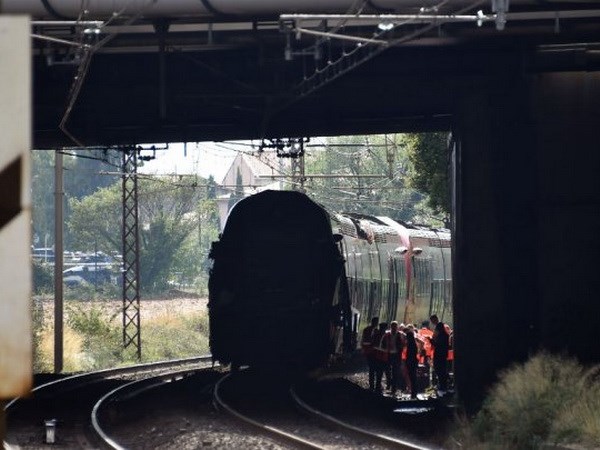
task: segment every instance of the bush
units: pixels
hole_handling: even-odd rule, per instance
[[[94,300],[117,299],[122,296],[122,287],[109,283],[104,283],[96,285],[89,283],[84,283],[82,284],[65,288],[64,295],[65,299],[70,300]]]
[[[86,340],[90,341],[109,337],[112,331],[113,327],[111,323],[117,315],[113,314],[109,319],[104,318],[105,312],[99,307],[95,306],[85,309],[78,305],[69,305],[67,308],[68,315],[67,324],[74,330],[85,336]]]
[[[196,313],[191,315],[175,314],[167,314],[145,323],[142,332],[142,356],[144,361],[155,361],[185,358],[209,353],[208,344],[208,320],[205,314]]]
[[[34,259],[32,262],[32,275],[33,289],[36,294],[40,294],[49,292],[53,292],[54,286],[54,274],[52,266],[45,265],[38,261]]]
[[[47,326],[44,319],[44,312],[42,299],[38,297],[34,297],[32,303],[32,319],[33,327],[32,331],[33,369],[34,373],[38,373],[50,370],[51,362],[47,356],[42,351],[42,347],[44,335],[47,329]]]
[[[548,443],[559,444],[576,444],[585,445],[600,442],[600,388],[597,381],[600,376],[600,366],[586,369],[573,359],[548,354],[543,352],[533,357],[523,365],[516,365],[500,374],[498,383],[492,389],[481,410],[472,422],[462,419],[458,425],[458,431],[453,438],[453,447],[491,449],[538,449]]]
[[[113,302],[78,302],[70,301],[65,308],[64,347],[64,372],[89,371],[138,363],[135,346],[123,347],[123,341],[120,305]],[[208,318],[205,312],[186,313],[168,310],[161,314],[142,320],[141,333],[142,357],[144,362],[184,358],[208,353]],[[52,370],[54,345],[53,330],[49,323],[45,323],[41,301],[34,302],[34,310],[35,329],[34,342],[35,348],[34,365],[36,373],[44,372]]]

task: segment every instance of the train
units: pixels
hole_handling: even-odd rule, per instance
[[[285,367],[310,370],[328,363],[333,357],[353,354],[359,348],[358,335],[375,315],[383,322],[423,323],[433,313],[452,326],[451,236],[448,230],[412,225],[386,217],[330,211],[301,192],[267,190],[240,200],[231,210],[219,239],[212,244],[209,256],[211,263],[209,279],[209,345],[214,359],[234,367]]]

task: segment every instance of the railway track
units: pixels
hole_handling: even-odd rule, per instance
[[[270,436],[288,446],[312,449],[340,449],[344,448],[363,449],[396,448],[418,450],[428,450],[434,447],[427,447],[399,439],[343,422],[310,406],[298,396],[297,392],[287,383],[281,380],[266,380],[258,374],[240,372],[234,375],[228,375],[218,382],[213,393],[217,406],[256,431]]]
[[[367,449],[394,448],[428,450],[437,447],[421,445],[369,426],[374,420],[366,421],[369,411],[363,411],[364,426],[320,407],[324,403],[314,402],[315,398],[330,398],[309,384],[302,384],[302,389],[290,389],[290,383],[272,375],[267,376],[245,371],[223,377],[223,371],[204,370],[210,366],[210,357],[127,367],[77,375],[39,386],[30,399],[18,399],[7,405],[9,430],[5,449],[44,448],[44,420],[56,419],[56,443],[45,448],[150,448],[176,449],[209,446],[216,448],[258,448]],[[211,408],[211,398],[216,406],[236,419],[216,412]],[[240,426],[240,420],[253,431]],[[333,396],[331,402],[342,403]]]
[[[364,438],[384,447],[395,448],[407,450],[432,450],[434,447],[425,446],[405,439],[401,439],[370,429],[352,424],[333,416],[310,405],[304,400],[300,396],[295,386],[291,386],[290,392],[296,404],[308,414],[323,422],[328,423],[342,432],[351,435]]]
[[[29,398],[18,398],[8,403],[5,408],[8,426],[8,432],[4,447],[8,449],[31,448],[40,448],[46,440],[44,425],[47,421],[53,421],[55,429],[55,440],[60,446],[72,448],[98,448],[98,440],[90,428],[91,413],[97,400],[107,393],[115,390],[122,386],[151,378],[170,377],[169,373],[178,372],[187,373],[209,367],[212,361],[211,355],[199,357],[145,364],[78,374],[38,386],[32,392]]]

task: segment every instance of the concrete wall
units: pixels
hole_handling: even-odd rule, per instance
[[[600,361],[600,193],[600,72],[553,73],[537,77],[534,86],[532,107],[535,113],[536,139],[536,157],[538,164],[538,212],[539,218],[538,253],[540,304],[540,337],[544,347],[557,351],[564,349],[586,361]]]
[[[570,73],[527,75],[514,72],[509,76],[500,75],[462,92],[456,108],[455,132],[459,140],[456,157],[455,240],[455,285],[456,375],[459,394],[470,408],[476,408],[499,370],[542,348],[558,352],[565,351],[587,361],[600,361],[600,346],[590,345],[597,340],[600,312],[599,292],[600,224],[600,142],[597,130],[600,124],[600,75],[596,73]]]

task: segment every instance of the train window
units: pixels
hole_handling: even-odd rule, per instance
[[[349,277],[351,277],[355,278],[356,276],[356,256],[353,249],[351,250],[346,247],[346,272]]]
[[[413,258],[414,286],[414,307],[415,307],[413,319],[419,321],[424,320],[428,317],[431,301],[433,273],[433,263],[432,258],[427,255],[423,254]]]
[[[362,257],[361,252],[356,250],[358,249],[353,249],[353,253],[352,254],[354,259],[355,267],[355,271],[354,273],[357,279],[361,279],[364,278],[364,273],[362,261]]]
[[[379,252],[376,246],[368,251],[369,257],[369,261],[371,269],[371,279],[376,282],[380,283],[382,276],[379,257]]]
[[[402,256],[393,258],[393,274],[394,294],[392,298],[391,311],[391,316],[390,320],[398,320],[404,316],[404,311],[399,309],[406,307],[407,293],[407,286],[406,263],[404,257]]]

